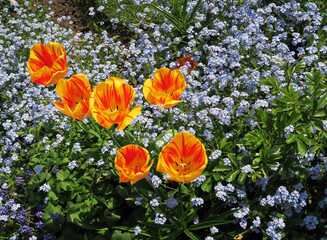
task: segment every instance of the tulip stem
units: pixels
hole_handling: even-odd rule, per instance
[[[130,144],[132,144],[131,138],[130,137],[128,133],[130,133],[126,131],[127,138]]]
[[[172,118],[171,112],[169,107],[168,109],[168,117],[170,122],[170,126],[172,130],[173,136],[175,136],[173,123]]]
[[[99,133],[98,134],[101,140],[103,140],[103,138],[101,136],[101,132],[98,127],[95,123],[95,119],[92,117],[94,116],[90,117],[89,118],[91,123],[95,131]]]
[[[117,146],[117,147],[121,148],[121,146],[114,136],[111,132],[110,129],[108,129],[106,128],[109,135],[112,140],[114,141]]]

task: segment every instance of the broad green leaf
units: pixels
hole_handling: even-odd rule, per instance
[[[299,133],[298,138],[301,139],[307,146],[311,146],[311,142],[309,138],[303,135],[300,135]]]
[[[239,184],[244,184],[244,183],[246,179],[246,175],[247,177],[246,173],[241,172],[238,176],[238,179],[237,180]]]
[[[232,162],[234,166],[239,167],[239,163],[234,154],[230,153],[229,152],[228,156],[231,161]]]
[[[287,125],[291,125],[295,123],[301,119],[302,118],[302,114],[300,113],[293,113],[287,121]]]
[[[292,134],[286,139],[286,143],[289,144],[293,142],[297,139],[297,135],[296,134]]]
[[[322,147],[318,145],[316,146],[314,146],[310,151],[310,153],[314,153],[315,152]]]
[[[324,93],[326,94],[322,95],[318,101],[317,108],[318,109],[323,108],[326,104],[327,106],[327,93]]]
[[[232,182],[237,176],[240,172],[240,170],[235,170],[231,172],[227,175],[225,180],[228,182]]]
[[[67,170],[59,170],[56,175],[57,179],[61,180],[59,181],[63,181],[65,180],[69,177],[70,173],[69,170],[65,169]]]
[[[215,171],[219,172],[228,171],[232,169],[232,168],[228,166],[224,166],[221,165],[217,166],[212,170]]]
[[[107,208],[104,212],[104,218],[108,226],[112,226],[121,219],[121,216],[116,214],[114,211],[109,211]]]
[[[57,201],[58,199],[58,198],[54,192],[53,191],[49,191],[48,196],[51,201]]]
[[[323,110],[321,111],[316,112],[313,116],[316,118],[322,117],[326,117],[326,112]]]
[[[298,139],[297,138],[297,143],[298,151],[302,157],[303,156],[306,154],[307,150],[306,146],[305,145],[302,140]]]
[[[80,211],[82,206],[85,205],[84,202],[80,202],[82,203],[78,203],[70,205],[66,214],[66,218],[68,222],[75,223],[73,222],[79,221],[79,222],[81,221],[80,216],[79,217]]]
[[[247,175],[248,174],[241,172],[238,177],[238,183],[242,185],[242,183],[243,185],[246,179]]]
[[[117,230],[116,229],[110,239],[113,240],[131,240],[133,239],[133,235],[129,233],[121,233],[121,232]]]
[[[261,158],[259,156],[257,159],[256,157],[253,161],[253,165],[254,163],[255,165],[260,163],[261,162]]]
[[[269,176],[269,168],[268,170],[267,166],[264,165],[262,168],[262,171],[265,176]]]
[[[205,192],[207,192],[211,189],[212,185],[212,178],[210,177],[211,178],[207,178],[203,184],[201,185],[201,189]]]
[[[273,146],[270,150],[270,153],[272,154],[276,154],[274,153],[278,152],[278,149],[279,151],[281,147],[282,146],[277,145]]]

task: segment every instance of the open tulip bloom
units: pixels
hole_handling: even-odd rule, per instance
[[[118,150],[115,160],[115,167],[119,172],[120,176],[119,180],[122,182],[126,182],[130,181],[132,186],[138,181],[148,176],[148,174],[153,163],[153,159],[149,167],[148,165],[150,157],[149,152],[145,149],[141,147],[134,145],[127,145]]]
[[[153,105],[157,105],[162,104],[162,106],[158,109],[165,108],[171,108],[184,100],[178,100],[182,94],[186,87],[186,83],[183,75],[180,70],[176,69],[172,71],[167,68],[161,68],[156,71],[153,79],[147,79],[144,83],[143,89],[143,93],[145,98],[149,103]]]
[[[172,181],[187,183],[195,179],[200,176],[202,172],[206,167],[208,161],[205,149],[202,143],[195,137],[191,134],[186,132],[182,132],[175,135],[169,143],[165,146],[163,148],[159,156],[156,170],[169,175],[168,180],[174,180]]]
[[[34,44],[30,52],[30,56],[28,62],[28,70],[31,76],[31,81],[34,83],[41,84],[45,86],[56,84],[58,80],[65,77],[67,73],[68,69],[65,48],[59,43],[50,42],[45,45],[40,43]]]
[[[53,103],[60,111],[68,116],[72,117],[79,120],[83,120],[84,116],[89,117],[90,113],[89,105],[89,101],[91,94],[91,88],[88,78],[83,74],[79,74],[77,75],[73,75],[70,80],[59,79],[56,87],[56,91],[58,95],[62,98],[62,103],[61,101],[57,101]]]
[[[117,77],[110,77],[106,82],[98,84],[96,87],[94,87],[90,102],[91,112],[95,120],[102,126],[106,128],[110,128],[113,124],[118,123],[117,130],[118,131],[122,130],[127,127],[136,116],[140,113],[141,109],[139,105],[134,107],[130,112],[131,103],[133,102],[135,96],[135,92],[133,88],[121,79]]]

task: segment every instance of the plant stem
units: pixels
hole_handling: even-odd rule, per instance
[[[98,132],[98,133],[102,141],[103,139],[101,136],[101,132],[98,127],[95,123],[94,121],[96,120],[92,117],[94,116],[91,117],[91,115],[89,118],[92,125],[95,131]]]
[[[107,129],[107,131],[110,137],[115,143],[120,149],[121,147],[121,146],[111,132],[110,129]]]
[[[130,133],[126,131],[127,138],[130,144],[132,144],[131,138],[130,137],[128,133]]]
[[[169,107],[168,109],[168,117],[170,122],[170,126],[172,130],[173,134],[174,137],[175,135],[174,128],[172,118],[171,112]]]

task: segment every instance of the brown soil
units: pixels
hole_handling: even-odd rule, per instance
[[[80,14],[78,7],[74,5],[71,1],[67,0],[52,0],[52,4],[49,4],[49,0],[40,0],[39,4],[40,3],[48,8],[49,11],[53,11],[54,13],[51,19],[53,21],[59,25],[61,27],[66,28],[70,28],[73,32],[74,36],[77,32],[81,32],[85,33],[93,30],[88,26],[83,23],[81,19]],[[61,21],[58,23],[57,19],[63,16],[70,16],[71,18],[70,20],[65,19]],[[69,21],[73,21],[73,24],[69,24]]]
[[[53,21],[61,27],[66,28],[70,28],[73,32],[72,36],[79,32],[84,33],[91,32],[95,32],[92,27],[83,22],[81,17],[81,13],[78,6],[74,5],[71,0],[52,0],[52,4],[49,4],[49,0],[36,0],[35,7],[41,4],[47,8],[49,12],[53,11],[54,13],[51,19]],[[119,36],[117,40],[121,41],[123,45],[129,45],[130,41],[133,37],[133,34],[127,32],[126,30],[120,29]],[[110,37],[116,36],[119,31],[109,28],[107,30]],[[58,23],[57,19],[64,16],[70,16],[70,20],[64,19]],[[109,22],[104,23],[108,26],[112,24]],[[73,22],[72,24],[69,24],[69,20]]]

